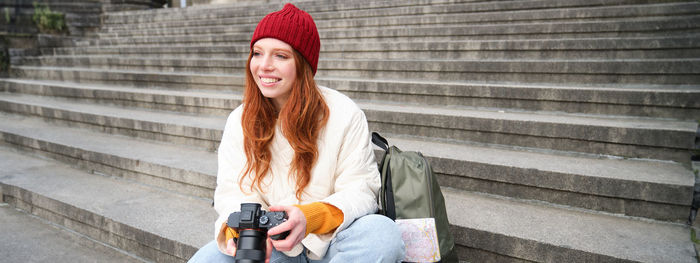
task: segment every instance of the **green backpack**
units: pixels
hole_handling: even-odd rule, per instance
[[[395,146],[389,147],[387,140],[377,133],[372,132],[372,142],[385,151],[379,167],[382,185],[379,191],[379,201],[380,213],[394,220],[399,219],[434,218],[437,231],[441,262],[459,262],[454,251],[454,240],[450,230],[443,194],[430,165],[420,152],[402,151]]]

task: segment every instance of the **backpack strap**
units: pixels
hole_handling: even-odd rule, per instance
[[[383,176],[382,189],[380,189],[380,196],[385,207],[380,213],[392,219],[392,220],[396,220],[396,213],[395,206],[394,195],[391,176],[391,170],[388,166]],[[389,154],[389,146],[388,141],[377,132],[372,132],[372,143],[379,147],[385,151],[384,155],[381,160],[381,163],[378,168],[381,174],[384,166],[385,165],[389,166],[389,160],[386,155]]]
[[[394,196],[393,188],[392,184],[391,169],[387,168],[385,176],[385,181],[383,186],[386,192],[385,195],[385,203],[386,209],[383,211],[384,215],[395,221],[396,219],[396,212]]]
[[[371,139],[374,144],[379,147],[386,151],[388,150],[388,141],[383,137],[376,132],[372,132],[372,139]]]

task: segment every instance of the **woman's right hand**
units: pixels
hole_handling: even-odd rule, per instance
[[[234,256],[235,256],[236,252],[236,245],[233,238],[232,238],[228,240],[226,244],[226,252],[231,255]]]

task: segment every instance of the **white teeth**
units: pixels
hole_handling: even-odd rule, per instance
[[[262,82],[269,83],[273,83],[279,81],[279,79],[273,78],[260,78]]]

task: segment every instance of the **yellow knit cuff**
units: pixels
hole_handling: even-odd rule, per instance
[[[238,233],[236,230],[229,227],[225,224],[221,227],[225,228],[225,236],[226,236],[225,240],[227,241],[232,238],[238,238]]]
[[[344,216],[343,212],[339,209],[332,205],[320,202],[315,202],[303,205],[294,205],[302,211],[306,218],[307,224],[305,236],[310,233],[319,234],[326,234],[334,231],[343,222]]]

